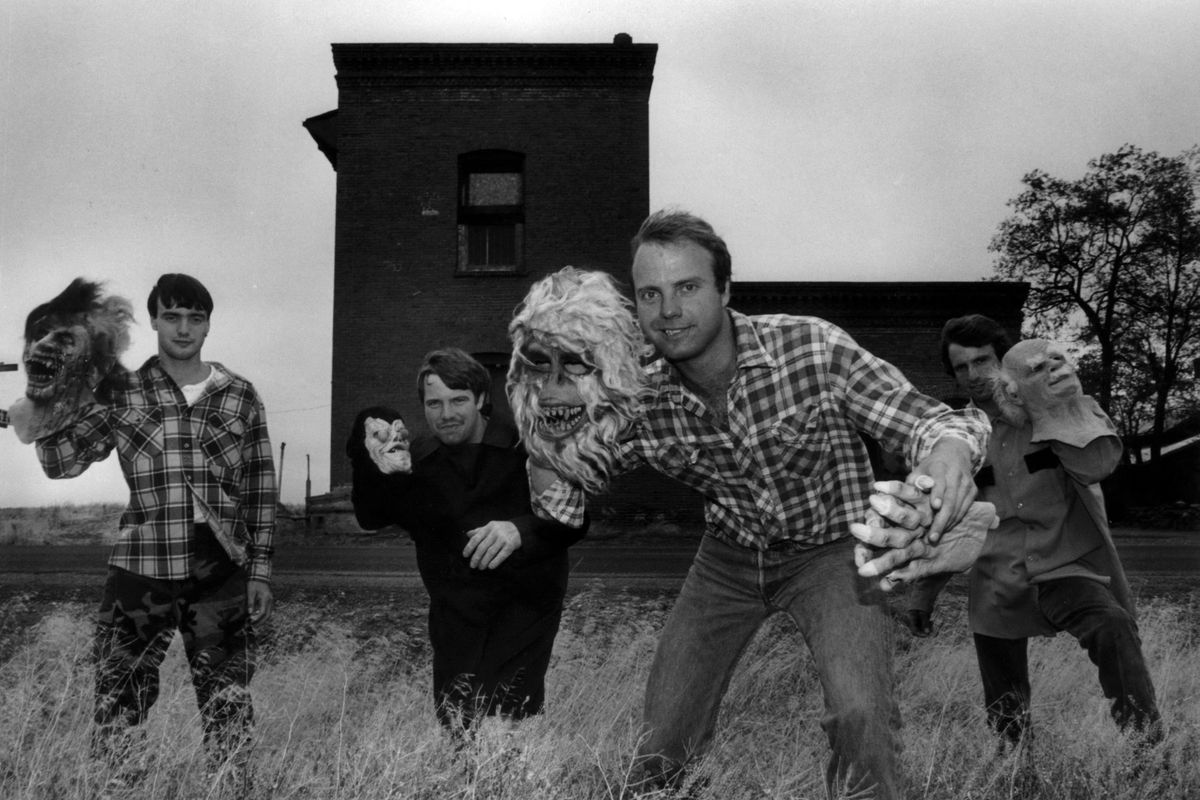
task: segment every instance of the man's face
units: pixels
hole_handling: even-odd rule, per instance
[[[160,356],[177,361],[188,361],[199,357],[210,328],[209,315],[202,309],[178,307],[165,308],[160,300],[158,304],[158,313],[151,321],[151,328],[156,331]]]
[[[1020,341],[1006,353],[1003,363],[1004,369],[1018,385],[1018,395],[1023,405],[1044,408],[1055,405],[1063,400],[1082,393],[1082,389],[1075,370],[1064,348],[1059,344],[1039,339]]]
[[[948,347],[948,355],[957,385],[963,390],[976,405],[986,405],[992,403],[995,384],[1000,367],[1000,363],[993,346],[989,344],[981,347],[971,347],[950,343]]]
[[[576,353],[531,339],[518,352],[518,367],[517,380],[527,385],[536,396],[539,413],[535,418],[533,434],[547,440],[556,441],[574,435],[588,419],[586,400],[581,395],[577,381],[592,376],[596,369],[587,355]]]
[[[639,322],[645,336],[664,357],[675,363],[687,362],[706,354],[717,339],[725,323],[730,290],[727,284],[722,292],[717,289],[711,254],[692,241],[664,245],[649,243],[641,245],[634,256],[632,272],[636,308]]]
[[[81,316],[48,316],[35,323],[26,342],[22,358],[26,373],[26,397],[31,400],[48,400],[66,393],[70,381],[88,381],[91,371],[91,333]]]
[[[484,398],[475,396],[471,391],[448,388],[437,374],[429,374],[424,381],[424,412],[427,425],[434,435],[442,444],[453,446],[468,443],[478,443],[482,440],[485,422],[481,412]]]

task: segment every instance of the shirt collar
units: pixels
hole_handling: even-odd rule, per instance
[[[232,373],[219,362],[211,361],[205,363],[210,367],[211,372],[208,378],[208,390],[206,394],[221,390],[233,382],[234,378]],[[153,355],[147,359],[140,371],[149,376],[157,386],[174,388],[174,383],[162,367],[158,355]]]
[[[738,371],[758,369],[775,369],[779,364],[764,345],[752,318],[733,309],[726,309],[732,321],[735,340],[735,347]],[[677,369],[662,356],[658,356],[646,366],[646,372],[651,386],[655,387],[660,398],[665,396],[677,402],[683,385],[681,377]]]

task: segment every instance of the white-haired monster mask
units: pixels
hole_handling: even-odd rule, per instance
[[[534,284],[517,310],[508,330],[513,347],[506,389],[518,428],[529,456],[594,494],[607,488],[618,442],[640,418],[644,379],[640,361],[645,345],[629,304],[608,273],[566,267]]]

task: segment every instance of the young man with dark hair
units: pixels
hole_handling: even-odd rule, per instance
[[[582,537],[584,530],[541,520],[531,513],[525,454],[512,427],[486,415],[490,379],[486,368],[462,350],[450,348],[429,352],[418,371],[417,388],[430,434],[411,441],[399,413],[379,405],[358,413],[346,446],[353,465],[352,499],[359,524],[370,530],[398,523],[413,537],[421,576],[430,598],[429,631],[433,652],[433,692],[438,720],[455,732],[472,729],[480,718],[492,715],[513,721],[542,711],[545,697],[544,681],[560,619],[568,578],[567,547]]]
[[[202,311],[211,317],[214,305],[211,295],[203,284],[192,276],[181,273],[168,273],[161,275],[147,298],[147,308],[151,320],[157,319],[160,301],[163,308],[186,308]]]
[[[660,357],[645,368],[650,391],[643,418],[617,456],[618,470],[647,464],[697,490],[705,497],[706,533],[661,637],[647,686],[638,780],[643,786],[675,781],[687,764],[708,749],[720,704],[741,653],[766,618],[780,610],[794,618],[809,647],[825,692],[826,712],[822,720],[832,751],[825,778],[831,793],[872,791],[879,800],[901,797],[896,761],[899,715],[893,692],[891,625],[877,588],[856,574],[849,525],[865,518],[874,475],[859,431],[908,456],[913,481],[920,476],[931,485],[932,528],[938,535],[964,517],[975,493],[971,477],[986,444],[987,425],[977,411],[957,412],[919,393],[896,369],[859,347],[844,331],[821,319],[780,315],[748,317],[730,309],[730,272],[727,246],[706,221],[682,212],[660,211],[647,219],[633,240],[632,282],[639,326]],[[583,514],[584,495],[578,488],[536,466],[530,471],[540,512],[568,523]]]
[[[117,768],[116,778],[138,776],[131,766],[137,745],[131,729],[145,720],[159,693],[159,668],[177,629],[182,637],[198,703],[210,765],[236,783],[244,782],[252,719],[249,684],[254,672],[255,626],[265,622],[272,612],[271,556],[277,497],[273,462],[263,406],[252,384],[218,363],[201,360],[213,306],[208,290],[191,276],[171,273],[160,278],[147,299],[159,352],[129,377],[110,403],[85,405],[63,428],[37,440],[36,447],[45,473],[52,478],[73,478],[115,450],[131,494],[112,552],[96,629],[95,750]]]

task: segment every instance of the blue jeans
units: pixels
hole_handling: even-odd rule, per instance
[[[719,707],[740,656],[760,625],[772,614],[782,611],[793,617],[810,650],[823,687],[826,710],[821,721],[832,750],[825,777],[830,790],[874,788],[876,798],[887,800],[899,797],[897,770],[899,711],[894,695],[892,628],[880,594],[854,572],[851,542],[844,540],[813,548],[757,551],[706,534],[661,635],[646,691],[643,738],[638,757],[643,782],[674,781],[689,762],[703,754],[710,744]]]

